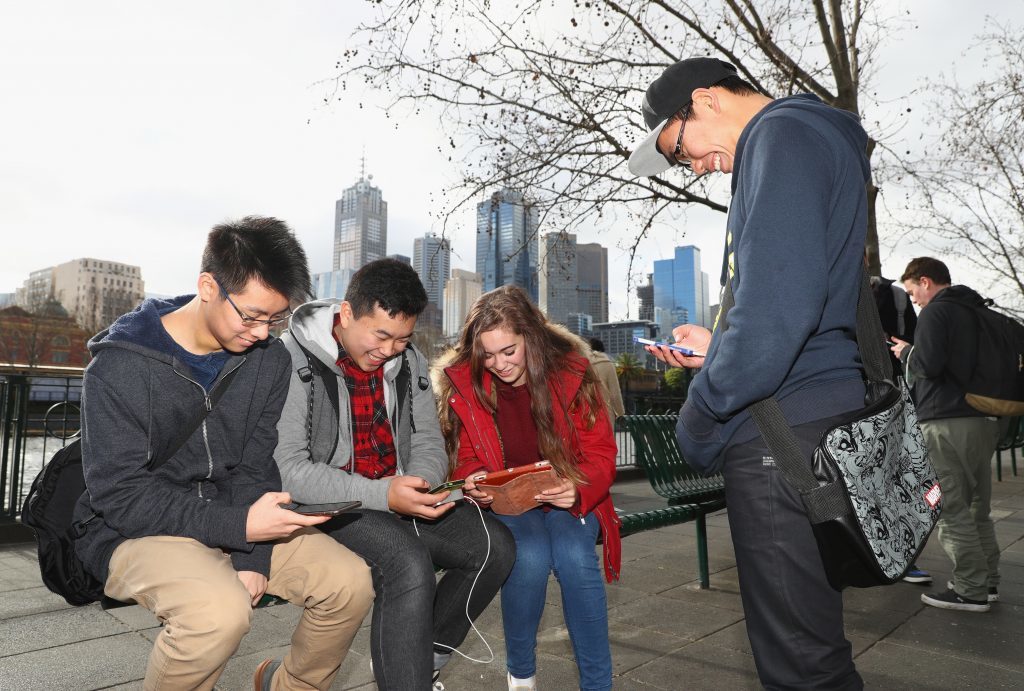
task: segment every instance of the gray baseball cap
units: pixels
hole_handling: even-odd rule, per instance
[[[736,68],[729,63],[711,57],[697,57],[682,60],[668,67],[647,89],[641,107],[646,126],[650,129],[650,133],[637,147],[629,157],[628,164],[630,172],[637,176],[654,176],[671,168],[676,163],[656,148],[657,139],[670,118],[692,101],[692,92],[699,88],[708,88],[730,77],[737,76]]]

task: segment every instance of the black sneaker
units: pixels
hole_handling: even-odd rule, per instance
[[[984,600],[973,600],[965,598],[959,595],[953,589],[949,589],[944,592],[932,594],[921,594],[921,601],[925,604],[939,608],[953,610],[973,612],[986,612],[990,610],[990,604]]]
[[[991,603],[999,601],[999,595],[997,587],[992,586],[988,588],[987,599],[988,602]],[[954,591],[954,582],[950,579],[947,583],[947,588]]]

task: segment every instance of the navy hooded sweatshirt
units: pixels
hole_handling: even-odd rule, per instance
[[[863,407],[864,388],[856,340],[856,315],[867,223],[866,184],[871,172],[865,152],[867,137],[854,114],[827,106],[814,96],[800,95],[772,101],[747,124],[738,141],[735,155],[722,282],[731,281],[736,303],[727,316],[728,329],[717,323],[702,370],[694,378],[676,430],[686,461],[703,470],[719,470],[723,452],[731,445],[749,441],[759,434],[747,408],[754,402],[775,395],[790,425],[799,425]]]
[[[229,354],[215,381],[206,389],[197,381],[191,365],[168,348],[160,315],[187,304],[192,295],[167,300],[147,300],[88,342],[93,358],[84,373],[82,412],[82,455],[87,490],[76,506],[75,520],[88,520],[85,535],[76,541],[76,550],[88,570],[103,583],[107,577],[109,560],[115,548],[126,539],[150,536],[183,536],[229,553],[235,568],[269,575],[271,543],[252,543],[245,540],[249,506],[267,491],[280,491],[281,481],[273,455],[277,440],[276,426],[287,393],[290,359],[283,345],[274,338],[256,345],[243,354]],[[210,397],[234,369],[232,381],[208,416],[196,426]],[[195,428],[189,439],[171,456],[182,431]],[[149,470],[150,460],[167,460],[155,470]]]

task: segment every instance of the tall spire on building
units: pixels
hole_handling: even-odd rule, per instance
[[[365,144],[362,149],[361,161],[361,165],[360,180],[365,182],[366,178],[366,167]]]

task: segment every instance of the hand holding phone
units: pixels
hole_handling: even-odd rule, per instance
[[[656,347],[665,347],[669,349],[680,353],[687,356],[700,357],[704,357],[704,354],[699,353],[683,346],[672,343],[660,343],[646,338],[638,337],[634,337],[633,342]]]
[[[445,498],[431,505],[434,507],[456,502],[463,498],[462,487],[466,480],[451,480],[440,484],[429,489],[427,493],[433,495],[448,494]]]

